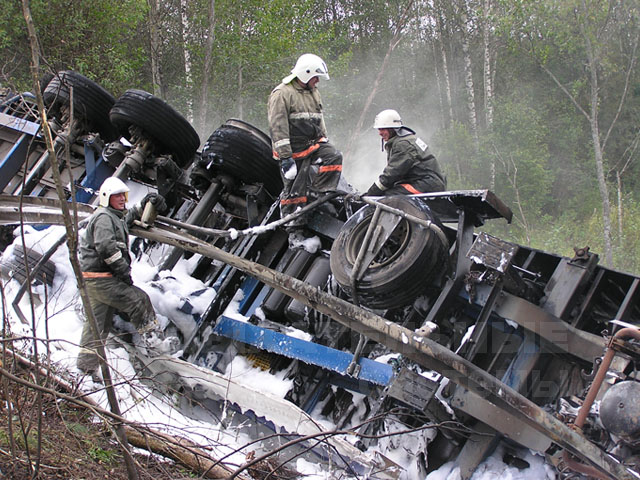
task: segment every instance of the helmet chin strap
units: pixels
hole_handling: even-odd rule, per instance
[[[384,143],[385,143],[383,138],[381,138],[381,151],[385,152],[384,151]]]

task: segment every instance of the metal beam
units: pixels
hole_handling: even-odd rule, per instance
[[[326,315],[357,332],[386,346],[425,367],[436,370],[454,382],[482,396],[510,415],[548,436],[550,440],[592,465],[613,480],[637,480],[637,476],[585,438],[523,396],[480,368],[430,339],[418,336],[413,332],[367,310],[355,306],[305,283],[264,266],[225,252],[198,239],[170,229],[153,227],[147,230],[135,227],[130,232],[139,237],[168,244],[221,261],[251,276]]]

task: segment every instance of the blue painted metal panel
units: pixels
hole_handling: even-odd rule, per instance
[[[87,168],[85,177],[81,182],[81,186],[86,188],[86,190],[78,189],[76,195],[76,200],[83,203],[89,203],[93,197],[92,191],[98,191],[104,180],[112,175],[115,170],[101,158],[97,162],[92,162],[96,165],[91,171]],[[85,156],[87,153],[87,149],[85,149]]]
[[[114,168],[105,161],[96,146],[92,141],[85,141],[84,145],[85,175],[81,182],[81,188],[77,190],[76,197],[77,202],[89,203],[93,197],[93,192],[98,190],[102,184],[104,180],[113,174]]]
[[[3,191],[18,172],[26,160],[28,149],[28,145],[32,137],[23,133],[16,142],[7,154],[4,159],[0,159],[0,191]]]
[[[215,334],[227,337],[256,347],[263,350],[299,360],[305,363],[318,366],[338,373],[342,375],[347,375],[347,369],[353,357],[351,353],[345,352],[321,345],[285,335],[281,333],[229,318],[223,315],[219,319],[214,329]],[[391,366],[366,358],[361,358],[358,363],[361,369],[357,379],[380,385],[389,385],[393,376],[393,370]]]
[[[256,308],[255,301],[253,293],[255,288],[258,288],[262,286],[258,280],[252,277],[248,276],[243,282],[241,288],[244,294],[243,299],[239,304],[239,312],[244,316],[249,316],[253,314]]]
[[[31,136],[35,136],[40,128],[39,124],[34,122],[17,117],[4,113],[0,112],[0,126],[14,130],[18,132],[25,133]]]

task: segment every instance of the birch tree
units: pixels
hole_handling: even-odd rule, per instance
[[[491,37],[491,32],[492,28],[491,21],[491,0],[483,0],[482,18],[483,42],[483,76],[484,98],[485,126],[489,131],[493,122],[493,79],[491,59],[492,58]],[[496,165],[494,157],[492,157],[490,168],[491,172],[490,185],[490,190],[495,190]]]
[[[185,82],[187,97],[186,106],[187,104],[187,110],[186,117],[191,123],[193,120],[193,82],[191,56],[189,48],[190,44],[189,37],[190,27],[188,7],[190,3],[186,0],[180,0],[180,14],[182,30],[182,48],[184,60]]]
[[[151,80],[153,88],[153,94],[160,98],[167,98],[162,79],[160,58],[162,50],[161,25],[161,19],[159,5],[159,0],[148,0],[149,12],[148,26],[149,30],[150,59],[151,71]]]
[[[213,61],[213,50],[215,38],[216,12],[216,0],[210,0],[207,18],[207,29],[205,35],[205,50],[203,66],[203,71],[200,88],[199,111],[199,125],[200,129],[205,129],[207,125],[207,100]]]
[[[528,0],[510,4],[514,16],[514,34],[522,50],[532,55],[553,84],[572,104],[588,124],[592,146],[593,161],[602,209],[603,237],[606,266],[613,266],[612,224],[606,151],[607,143],[624,109],[632,72],[636,67],[638,38],[640,34],[637,23],[640,13],[637,1],[625,2],[617,0],[548,0],[544,2]],[[610,69],[617,58],[627,58],[621,69]],[[621,76],[623,80],[617,84],[613,79]],[[603,110],[609,112],[605,118],[602,114]],[[576,65],[572,65],[574,59],[579,61]]]
[[[471,56],[471,38],[475,28],[472,20],[469,15],[467,0],[462,0],[459,5],[461,20],[462,42],[464,69],[465,87],[467,102],[467,109],[469,126],[476,146],[476,151],[479,150],[478,137],[478,130],[475,94],[475,88],[473,76],[473,66]]]
[[[449,62],[447,52],[445,45],[445,30],[442,7],[442,0],[434,0],[435,12],[435,16],[437,35],[437,44],[441,59],[444,88],[446,98],[445,104],[447,105],[448,118],[446,125],[450,127],[454,119],[451,83],[449,68]]]

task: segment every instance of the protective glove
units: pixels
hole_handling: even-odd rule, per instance
[[[159,214],[164,214],[167,210],[167,205],[165,200],[163,196],[159,194],[155,193],[149,193],[141,200],[141,207],[143,211],[147,203],[147,202],[151,202],[155,206],[156,210]]]
[[[296,162],[290,157],[286,157],[281,159],[280,163],[280,167],[282,172],[283,177],[288,180],[294,180],[297,174],[297,169]]]
[[[385,191],[381,190],[374,182],[364,195],[365,196],[383,196]]]

